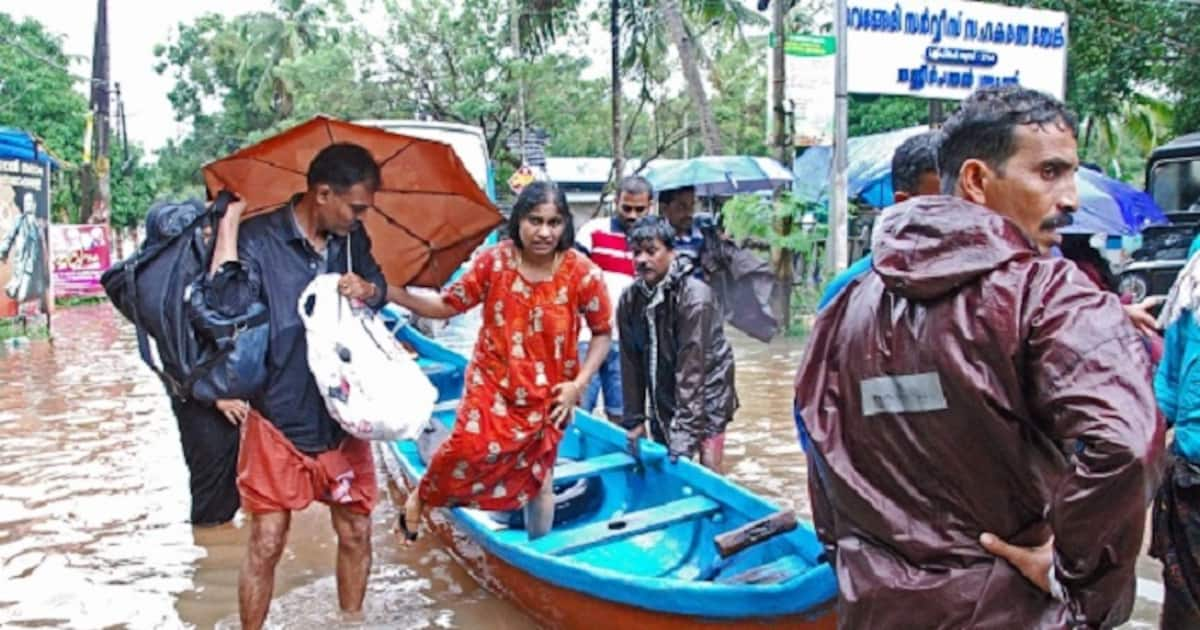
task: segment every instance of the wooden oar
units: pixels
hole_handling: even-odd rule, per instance
[[[797,526],[797,519],[793,510],[783,510],[747,524],[737,529],[720,534],[714,537],[714,543],[720,556],[725,559],[742,550],[770,539],[777,535],[794,530]]]
[[[733,530],[716,535],[713,541],[720,558],[699,575],[699,581],[711,581],[717,578],[731,563],[730,557],[743,550],[770,539],[779,534],[794,530],[798,526],[794,510],[782,510]]]

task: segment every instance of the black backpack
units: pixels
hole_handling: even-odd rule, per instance
[[[245,399],[252,397],[266,382],[265,358],[268,335],[268,312],[262,303],[253,303],[246,312],[230,317],[207,305],[208,276],[219,220],[233,196],[223,191],[209,208],[197,200],[158,203],[146,214],[146,240],[134,255],[106,270],[100,281],[115,307],[135,325],[140,356],[162,380],[172,397],[182,400],[194,399],[209,402],[224,398]],[[152,354],[149,340],[153,339],[156,353]]]

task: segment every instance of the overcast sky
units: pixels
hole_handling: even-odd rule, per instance
[[[154,70],[154,46],[167,41],[173,29],[180,23],[189,23],[202,14],[212,12],[229,15],[271,8],[272,0],[179,0],[160,2],[145,0],[109,0],[110,58],[112,79],[120,84],[125,103],[128,128],[131,139],[152,150],[162,147],[168,139],[179,137],[188,130],[176,122],[167,95],[173,84],[171,76],[159,76]],[[79,57],[72,68],[78,77],[89,77],[97,0],[32,0],[28,1],[0,0],[0,10],[20,19],[30,17],[40,21],[52,32],[63,36],[65,53]],[[585,47],[595,63],[585,74],[588,78],[607,75],[607,35],[599,24],[590,26]],[[382,6],[372,9],[382,15],[361,20],[364,24],[384,25]],[[346,4],[353,10],[362,3],[352,0]],[[80,81],[77,87],[83,94],[86,82]]]
[[[163,146],[168,139],[182,134],[186,129],[175,123],[167,94],[174,83],[169,76],[159,76],[154,70],[155,61],[153,50],[156,44],[166,42],[172,29],[181,22],[188,22],[208,11],[231,15],[270,7],[270,0],[179,0],[172,2],[146,2],[142,0],[109,0],[110,58],[112,80],[120,83],[125,105],[130,137],[152,150]],[[17,3],[0,0],[0,9],[19,19],[30,16],[45,25],[49,31],[63,36],[65,53],[82,57],[73,66],[76,76],[89,76],[97,4],[95,0],[43,0]],[[80,82],[78,89],[83,92],[84,83]]]

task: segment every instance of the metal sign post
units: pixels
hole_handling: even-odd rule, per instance
[[[836,51],[835,95],[835,134],[833,146],[833,163],[831,168],[829,225],[830,229],[828,244],[829,263],[834,273],[839,273],[848,267],[848,153],[847,147],[848,137],[847,48],[847,13],[846,0],[837,0],[835,4],[835,18],[837,46]]]

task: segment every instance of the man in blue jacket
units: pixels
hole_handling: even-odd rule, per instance
[[[1157,400],[1169,426],[1174,427],[1174,440],[1169,449],[1169,468],[1154,504],[1151,554],[1163,562],[1163,580],[1165,588],[1161,622],[1162,628],[1200,628],[1200,522],[1200,366],[1200,261],[1200,236],[1191,245],[1188,262],[1172,287],[1158,323],[1165,328],[1164,354],[1157,370],[1154,385]]]
[[[940,181],[937,169],[937,150],[940,139],[940,132],[935,129],[907,138],[897,149],[893,155],[891,173],[895,204],[901,203],[911,198],[926,195],[935,195],[940,193]],[[823,293],[818,305],[818,311],[834,299],[841,290],[853,280],[871,269],[872,257],[869,252],[832,280]]]

